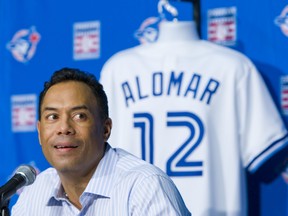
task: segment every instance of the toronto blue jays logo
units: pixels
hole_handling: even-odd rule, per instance
[[[155,42],[157,40],[158,36],[159,28],[159,24],[165,20],[161,17],[149,17],[143,21],[138,30],[137,29],[134,35],[137,40],[141,43],[139,44],[151,43]]]
[[[288,4],[282,11],[280,15],[276,17],[274,21],[277,26],[279,26],[284,35],[288,37]]]
[[[34,26],[33,26],[29,29],[22,29],[16,32],[11,40],[7,45],[7,49],[11,52],[14,58],[18,61],[24,63],[29,61],[34,55],[36,51],[37,45],[40,39],[40,35],[36,30]]]

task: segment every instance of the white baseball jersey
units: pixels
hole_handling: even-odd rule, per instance
[[[242,54],[231,49],[200,40],[186,40],[188,41],[163,42],[141,45],[117,53],[106,62],[101,73],[100,81],[103,85],[108,97],[110,115],[113,122],[112,134],[109,143],[127,150],[164,170],[175,182],[192,214],[197,216],[212,215],[247,215],[246,196],[245,169],[254,172],[273,154],[281,149],[286,145],[287,133],[281,118],[259,73],[250,60]]]

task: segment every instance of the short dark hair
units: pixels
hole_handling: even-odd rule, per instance
[[[85,72],[78,69],[66,67],[54,72],[49,81],[44,82],[44,88],[40,94],[39,96],[38,115],[39,122],[41,119],[41,108],[43,101],[44,98],[49,88],[56,84],[63,82],[70,81],[77,81],[82,82],[89,86],[93,93],[100,108],[100,114],[102,119],[104,120],[108,118],[109,117],[108,106],[108,102],[107,97],[102,85],[99,82],[94,75],[88,72]]]

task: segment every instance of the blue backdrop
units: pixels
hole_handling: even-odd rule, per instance
[[[42,154],[37,135],[36,126],[37,119],[38,95],[43,86],[43,82],[49,78],[52,72],[66,66],[73,67],[92,72],[99,78],[102,65],[110,57],[118,51],[129,48],[149,39],[143,32],[153,30],[157,33],[157,19],[159,15],[157,8],[158,0],[122,0],[98,1],[88,0],[76,1],[36,0],[16,1],[0,0],[0,114],[2,118],[0,129],[2,157],[0,161],[0,180],[1,186],[8,180],[15,169],[21,164],[31,164],[41,171],[49,166]],[[287,58],[288,44],[288,2],[284,0],[273,1],[267,0],[217,0],[201,0],[201,38],[238,50],[248,56],[255,63],[265,80],[286,124],[288,123],[288,62]],[[288,188],[284,173],[270,184],[262,184],[260,190],[262,215],[288,215]],[[192,20],[192,3],[170,1],[179,11],[179,20]],[[11,202],[13,204],[18,196],[14,196]],[[150,43],[154,38],[150,33]],[[137,31],[138,38],[135,37]]]

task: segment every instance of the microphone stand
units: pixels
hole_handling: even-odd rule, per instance
[[[9,198],[7,201],[3,202],[3,205],[1,202],[1,212],[0,216],[10,216],[9,204],[10,200]]]

